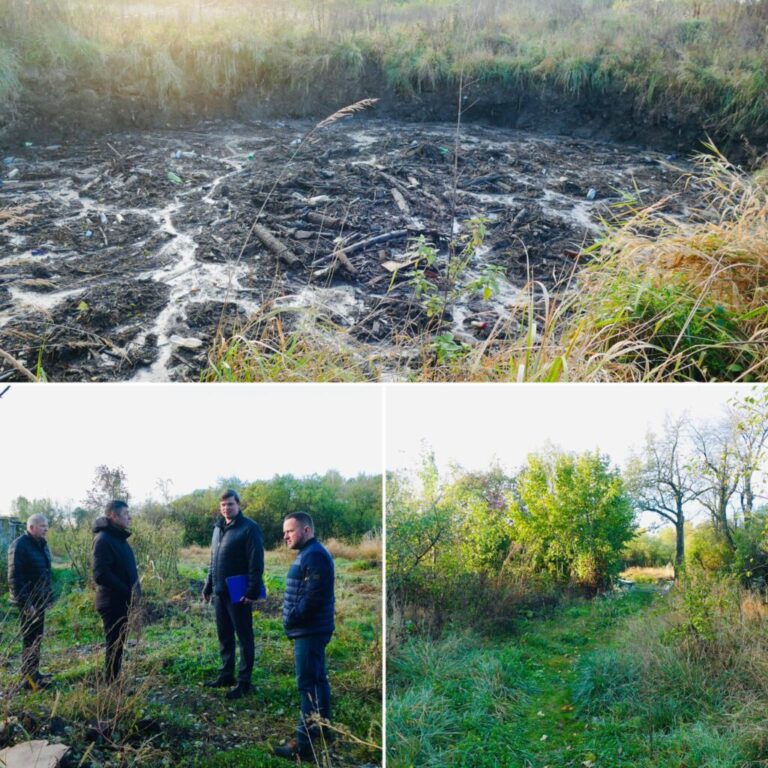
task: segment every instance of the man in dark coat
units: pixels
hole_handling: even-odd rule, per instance
[[[50,675],[41,674],[39,670],[41,644],[44,632],[45,610],[53,603],[51,555],[45,538],[48,530],[48,520],[41,514],[31,515],[27,523],[27,531],[10,544],[8,551],[8,577],[11,602],[19,608],[22,634],[22,655],[21,668],[23,684],[26,688],[36,689],[50,684]]]
[[[332,733],[318,724],[318,717],[325,723],[331,719],[331,694],[325,659],[325,650],[335,628],[334,565],[330,552],[315,538],[313,519],[306,513],[298,512],[287,515],[283,524],[284,540],[289,548],[299,551],[288,573],[283,608],[283,622],[286,635],[294,641],[294,649],[297,685],[299,691],[301,714],[296,736],[285,745],[274,748],[275,755],[293,760],[299,758],[319,763],[313,742],[322,737],[328,742]]]
[[[93,524],[94,539],[93,544],[93,572],[96,585],[96,608],[102,618],[106,639],[105,670],[107,682],[113,682],[120,674],[124,646],[128,629],[128,618],[131,607],[135,607],[140,596],[140,590],[135,555],[127,540],[131,534],[128,529],[132,518],[127,503],[121,500],[113,500],[107,505],[104,517],[99,517]]]
[[[213,597],[222,666],[217,677],[204,685],[208,687],[227,687],[235,685],[225,696],[229,699],[239,699],[250,691],[255,652],[252,611],[254,602],[261,596],[264,566],[264,551],[262,534],[259,525],[242,515],[239,495],[233,490],[227,490],[220,498],[219,509],[221,516],[216,525],[212,537],[210,566],[202,597],[206,603]],[[226,579],[236,576],[243,577],[244,594],[234,603]],[[235,634],[239,642],[240,660],[237,682],[234,677],[235,665]]]

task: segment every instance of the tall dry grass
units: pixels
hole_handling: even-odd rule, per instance
[[[499,327],[457,370],[446,367],[428,372],[431,378],[440,380],[597,381],[762,381],[768,374],[768,189],[765,172],[749,175],[735,167],[711,146],[711,153],[699,155],[696,171],[685,182],[699,193],[700,205],[684,217],[667,214],[667,201],[624,211],[618,223],[605,222],[605,236],[581,255],[587,266],[575,271],[553,292],[532,280],[526,287],[510,321]],[[522,329],[512,342],[500,341],[515,327]]]
[[[338,539],[332,538],[325,542],[326,547],[334,558],[343,558],[349,560],[358,561],[363,560],[378,563],[382,562],[383,554],[383,542],[380,535],[366,535],[355,543],[349,543]]]

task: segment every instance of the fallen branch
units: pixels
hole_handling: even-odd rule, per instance
[[[1,359],[10,365],[32,382],[38,382],[38,378],[28,369],[24,365],[2,349],[0,349],[0,359]]]
[[[402,213],[408,216],[412,215],[411,214],[410,208],[403,194],[396,187],[392,187],[390,191],[394,199],[396,204]]]
[[[300,259],[289,249],[275,238],[267,229],[257,224],[253,224],[253,232],[264,245],[280,260],[285,262],[291,266],[295,266],[296,264],[300,263]]]
[[[402,239],[408,235],[408,230],[397,230],[392,232],[382,234],[357,242],[338,250],[334,251],[331,255],[332,262],[326,267],[315,271],[312,276],[315,278],[323,278],[334,273],[339,266],[343,266],[348,271],[353,274],[357,274],[357,269],[348,258],[348,255],[364,249],[371,246],[398,239]]]
[[[404,229],[378,235],[352,244],[334,253],[337,258],[342,254],[345,256],[367,248],[371,246],[407,237],[409,230]]]

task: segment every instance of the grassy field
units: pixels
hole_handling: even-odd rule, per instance
[[[213,608],[203,605],[199,596],[209,555],[204,547],[183,550],[178,584],[159,584],[150,573],[143,573],[145,605],[141,630],[132,633],[126,653],[124,685],[109,690],[96,682],[96,673],[103,665],[102,627],[93,605],[93,592],[77,587],[65,562],[56,567],[57,603],[48,613],[42,667],[53,674],[57,684],[47,690],[33,693],[18,690],[19,645],[17,616],[7,605],[7,595],[0,600],[0,611],[5,617],[0,628],[0,739],[53,738],[71,746],[72,766],[193,766],[197,768],[226,768],[286,765],[285,761],[272,756],[269,748],[292,736],[299,713],[291,644],[284,636],[280,617],[285,574],[294,554],[284,550],[266,553],[266,581],[269,597],[255,614],[256,656],[253,694],[235,702],[224,701],[223,692],[202,688],[202,682],[215,676],[219,663]],[[337,630],[327,652],[338,741],[318,757],[318,765],[356,765],[380,762],[381,694],[381,552],[347,546],[344,552],[337,551]]]
[[[293,0],[285,4],[231,0],[211,4],[193,0],[149,3],[81,0],[1,0],[0,13],[0,97],[9,105],[24,99],[29,89],[50,83],[49,100],[84,89],[95,108],[100,98],[113,97],[172,111],[194,103],[218,111],[249,90],[282,99],[289,91],[296,111],[321,82],[337,86],[309,101],[326,114],[354,99],[390,92],[397,100],[442,89],[451,94],[459,80],[476,85],[479,99],[496,89],[504,93],[501,103],[529,95],[559,95],[609,110],[621,101],[648,122],[680,127],[689,124],[733,141],[763,135],[768,117],[768,90],[766,86],[765,3],[689,0],[614,2],[607,0],[523,0],[513,3],[485,0],[460,5],[446,0]]]
[[[661,596],[654,587],[647,586],[599,599],[566,603],[549,615],[519,620],[514,635],[482,637],[470,632],[447,634],[437,641],[413,637],[388,657],[388,765],[394,768],[409,766],[527,766],[531,768],[574,766],[617,768],[743,768],[765,766],[766,722],[759,709],[765,702],[763,664],[756,672],[752,662],[764,643],[765,617],[730,618],[731,632],[718,638],[719,651],[688,638],[679,594]],[[746,684],[743,675],[752,675],[753,683]]]

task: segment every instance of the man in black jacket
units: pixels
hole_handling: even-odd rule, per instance
[[[299,758],[319,763],[312,742],[322,736],[329,742],[331,734],[316,722],[318,717],[324,722],[331,721],[331,694],[325,660],[325,650],[335,628],[334,563],[329,551],[315,538],[313,519],[306,513],[298,512],[287,515],[283,524],[284,540],[290,549],[298,550],[297,556],[288,572],[283,607],[283,622],[286,635],[294,641],[294,648],[297,684],[300,695],[301,714],[296,736],[285,745],[274,748],[275,755],[293,760]]]
[[[113,500],[107,505],[104,516],[97,519],[93,525],[94,538],[93,545],[93,572],[96,585],[96,608],[102,618],[106,639],[105,669],[107,682],[113,682],[120,674],[124,646],[128,629],[129,610],[136,604],[140,595],[139,581],[134,553],[127,540],[131,534],[128,528],[132,519],[127,503],[121,500]]]
[[[53,603],[51,556],[45,537],[48,530],[48,520],[41,514],[31,516],[27,522],[27,531],[10,544],[8,551],[8,575],[11,603],[19,607],[22,635],[22,657],[21,668],[23,685],[28,688],[36,689],[50,684],[50,675],[44,675],[39,672],[40,649],[44,632],[45,610]]]
[[[257,524],[243,515],[240,508],[240,498],[234,490],[227,490],[220,498],[219,510],[221,515],[213,531],[210,567],[202,595],[206,603],[213,597],[222,665],[218,676],[206,684],[207,687],[228,687],[235,684],[235,634],[240,644],[240,662],[236,686],[225,695],[229,699],[239,699],[250,691],[255,652],[252,611],[254,603],[261,594],[264,566],[264,551],[261,530]],[[234,576],[244,577],[244,595],[233,603],[227,579]]]

